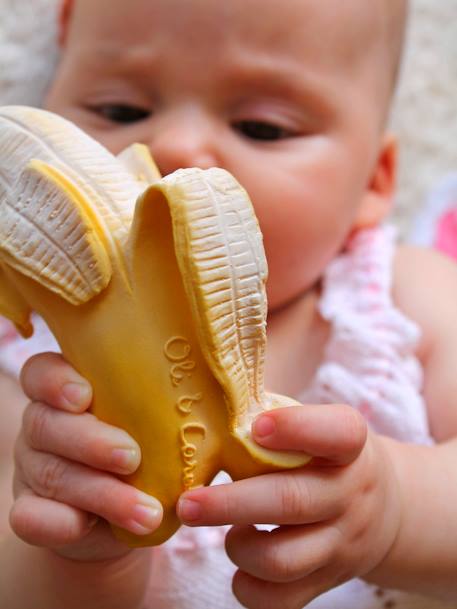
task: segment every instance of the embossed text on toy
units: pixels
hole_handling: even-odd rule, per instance
[[[191,377],[193,371],[197,363],[189,358],[191,351],[191,345],[184,337],[176,336],[169,339],[164,348],[165,357],[173,364],[170,370],[170,378],[173,386],[177,387],[185,380],[185,376]],[[207,430],[205,425],[199,422],[185,422],[180,428],[179,435],[181,457],[184,465],[182,478],[185,491],[195,487],[195,470],[198,464],[196,457],[197,453],[197,446],[190,441],[186,434],[197,433],[202,435],[202,439],[205,439]],[[179,398],[176,404],[176,408],[183,417],[187,417],[192,414],[192,408],[195,403],[200,401],[204,396],[200,392],[193,395],[184,395]]]

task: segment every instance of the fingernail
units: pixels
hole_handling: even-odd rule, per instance
[[[65,401],[65,405],[73,408],[78,407],[86,403],[90,400],[91,394],[91,387],[86,383],[69,382],[64,385],[61,390],[63,396]]]
[[[133,448],[117,448],[112,451],[111,456],[112,465],[114,466],[119,473],[133,473],[139,465],[139,454],[137,449]]]
[[[153,498],[141,492],[139,494],[139,501],[135,506],[133,511],[132,518],[128,523],[128,529],[134,533],[140,535],[148,534],[156,530],[161,520],[162,508],[159,502]]]
[[[178,503],[178,509],[177,507],[178,514],[181,520],[186,521],[193,521],[197,520],[201,517],[202,511],[201,504],[197,502],[193,501],[189,499],[180,499]]]
[[[273,418],[274,417],[262,415],[254,421],[252,429],[254,436],[260,438],[264,438],[273,434],[276,428],[276,424]]]

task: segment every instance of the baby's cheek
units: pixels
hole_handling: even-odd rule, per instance
[[[305,239],[292,248],[287,244],[277,246],[273,252],[267,250],[267,259],[269,272],[267,284],[267,295],[269,311],[277,309],[306,292],[314,286],[323,274],[327,261],[327,256],[322,255],[318,247],[313,249],[309,247],[304,248]]]

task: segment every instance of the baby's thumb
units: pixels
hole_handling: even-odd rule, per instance
[[[367,438],[367,425],[362,416],[353,408],[347,405],[330,404],[326,405],[314,405],[292,406],[270,411],[261,415],[255,419],[252,428],[252,434],[257,443],[267,448],[278,450],[290,450],[303,452],[313,457],[322,458],[334,465],[344,465],[353,461],[361,453]]]

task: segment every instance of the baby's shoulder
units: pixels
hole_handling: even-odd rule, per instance
[[[457,281],[457,264],[453,259],[436,250],[412,245],[399,245],[396,249],[394,259],[394,275],[393,288],[400,294],[402,287],[407,287],[408,291],[415,288],[419,289],[423,289],[429,292],[430,288],[445,289],[452,287],[448,284]]]
[[[449,324],[457,326],[457,316],[455,312],[455,304],[457,300],[457,265],[454,260],[435,250],[407,245],[400,245],[397,249],[394,257],[392,291],[393,299],[396,305],[402,312],[418,324],[422,331],[422,338],[420,350],[424,356],[436,339],[449,331]]]

